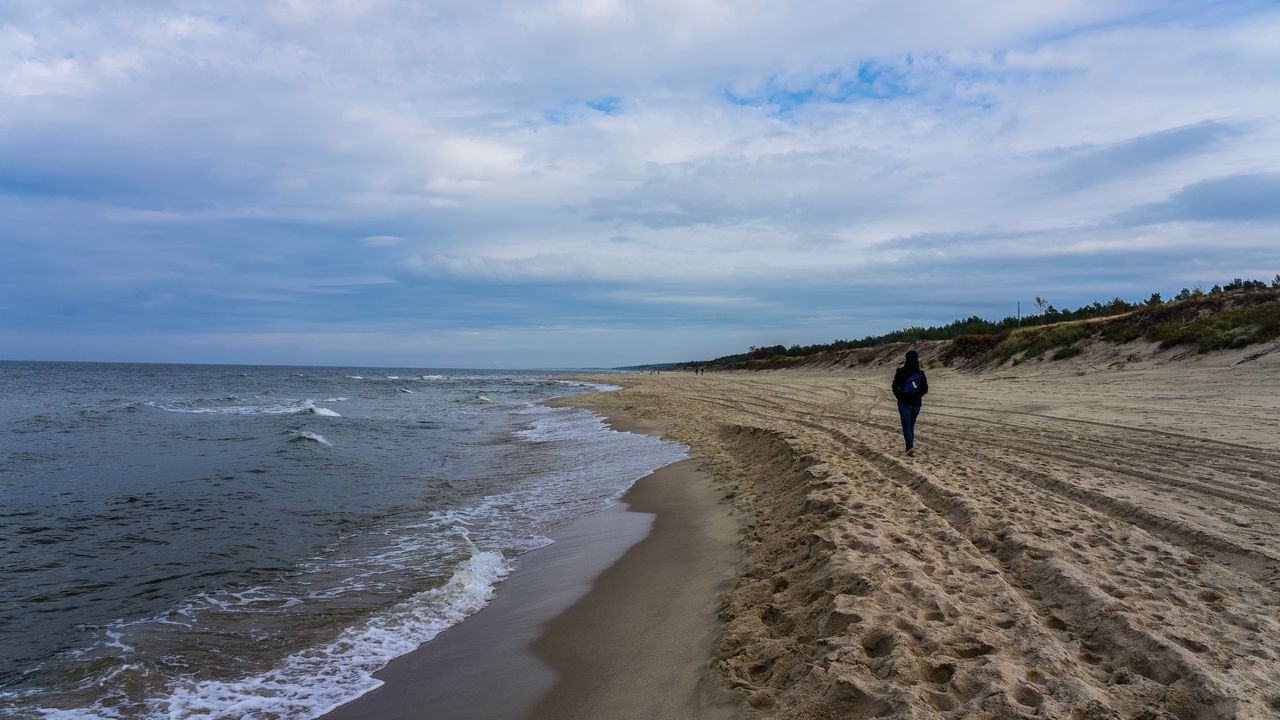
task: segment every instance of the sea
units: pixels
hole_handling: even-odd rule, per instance
[[[0,362],[0,718],[216,718],[311,719],[380,685],[373,673],[483,607],[525,554],[550,543],[556,527],[611,505],[640,477],[687,456],[684,446],[610,429],[593,412],[542,405],[549,398],[618,388],[570,380],[569,373],[381,368]]]

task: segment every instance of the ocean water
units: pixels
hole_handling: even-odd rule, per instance
[[[0,362],[0,718],[312,718],[375,687],[373,672],[481,608],[524,553],[549,543],[547,534],[560,524],[610,505],[637,479],[686,455],[682,446],[606,428],[599,417],[583,410],[547,408],[539,400],[602,388],[543,373],[347,368],[28,363]]]

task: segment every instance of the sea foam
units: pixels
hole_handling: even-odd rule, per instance
[[[294,431],[294,441],[309,441],[314,442],[328,446],[332,446],[332,443],[321,434],[308,431]]]
[[[271,671],[236,681],[189,681],[178,686],[169,697],[152,701],[150,710],[160,717],[193,717],[218,718],[271,717],[291,720],[316,717],[384,684],[372,675],[393,659],[411,651],[484,606],[492,596],[494,585],[511,572],[510,564],[497,552],[475,550],[469,559],[460,564],[445,585],[419,593],[339,635],[333,642],[291,655]]]
[[[294,653],[269,671],[233,681],[181,680],[168,695],[147,700],[142,716],[133,708],[122,714],[117,708],[100,703],[78,709],[38,708],[33,713],[45,720],[101,720],[107,718],[141,717],[150,720],[196,717],[218,720],[239,720],[243,718],[269,718],[281,720],[305,720],[319,716],[384,684],[372,675],[391,660],[412,651],[480,609],[491,599],[495,585],[509,574],[512,566],[499,552],[478,550],[472,546],[472,555],[460,564],[445,584],[417,594],[345,630],[329,643]]]
[[[340,417],[339,413],[327,408],[317,406],[314,401],[309,399],[291,403],[278,403],[221,405],[209,404],[213,402],[222,402],[226,400],[209,401],[198,399],[189,401],[146,401],[144,405],[171,412],[198,414],[228,414],[251,415],[294,414],[304,413],[327,417]],[[346,399],[344,398],[332,398],[321,402],[331,402]]]

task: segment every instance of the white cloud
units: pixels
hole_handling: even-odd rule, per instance
[[[757,306],[763,304],[748,295],[735,295],[694,293],[663,293],[628,290],[630,291],[616,291],[600,294],[595,297],[621,302],[642,304],[688,306],[729,306],[734,307]]]

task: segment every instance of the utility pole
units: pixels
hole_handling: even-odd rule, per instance
[[[1020,301],[1018,301],[1017,304],[1017,324],[1020,328]]]

